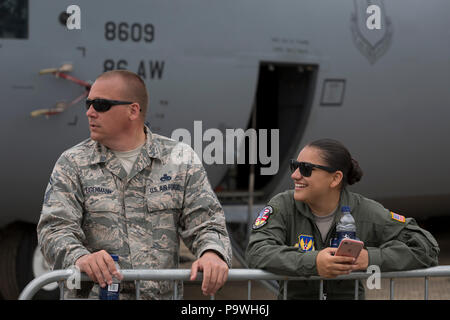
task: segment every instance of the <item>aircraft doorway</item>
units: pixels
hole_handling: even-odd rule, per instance
[[[310,65],[267,62],[260,62],[258,81],[253,111],[248,122],[247,129],[252,128],[257,132],[261,129],[267,129],[268,135],[268,148],[267,155],[272,159],[278,156],[278,173],[271,175],[261,175],[260,170],[269,166],[261,163],[259,156],[257,163],[253,165],[249,164],[248,158],[250,144],[247,139],[245,146],[246,159],[245,164],[238,164],[231,166],[221,183],[217,189],[219,197],[224,204],[246,203],[250,192],[254,198],[252,202],[266,202],[268,195],[281,178],[280,172],[288,169],[288,163],[295,153],[304,131],[312,104],[318,67],[317,65]],[[272,153],[275,149],[271,144],[270,134],[272,129],[279,129],[279,138],[278,155]],[[258,155],[260,150],[258,145]]]

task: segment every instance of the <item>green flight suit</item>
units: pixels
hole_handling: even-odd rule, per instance
[[[433,236],[427,231],[419,227],[414,219],[397,215],[386,209],[380,204],[355,193],[350,192],[344,189],[341,194],[338,212],[324,242],[316,225],[310,209],[306,204],[293,198],[294,190],[290,190],[279,194],[270,200],[268,204],[269,214],[265,214],[263,219],[257,219],[251,235],[246,253],[246,259],[250,268],[260,268],[274,273],[292,276],[317,276],[316,258],[319,251],[330,246],[330,241],[335,235],[336,224],[341,216],[340,207],[349,205],[356,224],[356,234],[359,239],[364,242],[364,248],[368,251],[369,265],[378,265],[382,272],[425,268],[438,265],[439,246]],[[324,285],[324,292],[327,299],[354,299],[355,280],[325,280]],[[288,281],[288,299],[319,299],[319,281]],[[364,300],[364,288],[360,280],[359,285],[359,298]],[[283,291],[283,282],[280,282],[280,299]]]

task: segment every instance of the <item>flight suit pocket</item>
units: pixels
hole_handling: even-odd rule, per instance
[[[431,248],[438,248],[438,244],[435,238],[428,231],[421,228],[417,225],[409,223],[406,227],[406,232],[403,233],[403,236],[409,238],[405,242],[409,244],[417,243],[426,250],[427,254]]]

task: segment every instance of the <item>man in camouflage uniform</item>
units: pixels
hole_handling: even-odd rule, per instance
[[[153,133],[144,125],[148,97],[144,82],[134,73],[116,70],[102,74],[92,86],[86,105],[91,137],[63,153],[56,164],[47,187],[41,217],[37,228],[39,243],[46,259],[54,269],[64,269],[75,265],[103,288],[112,282],[112,277],[122,278],[109,254],[119,255],[119,264],[122,269],[165,269],[178,267],[179,236],[198,258],[192,265],[191,280],[195,279],[198,271],[204,271],[202,290],[204,294],[213,294],[225,283],[231,263],[231,249],[222,208],[210,186],[205,170],[192,149],[185,145],[181,147],[176,141]],[[171,281],[146,281],[141,283],[141,299],[165,299],[173,297],[173,286]],[[120,299],[134,299],[134,284],[125,282],[121,286]],[[89,295],[95,297],[98,286]],[[78,296],[84,295],[82,290],[77,292]]]

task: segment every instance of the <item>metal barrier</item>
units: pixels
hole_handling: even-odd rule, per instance
[[[359,280],[365,279],[371,277],[373,273],[356,272],[330,279],[325,279],[318,276],[304,277],[294,277],[279,275],[257,269],[230,269],[227,282],[234,281],[248,281],[248,300],[251,300],[251,281],[260,280],[270,280],[285,281],[283,297],[286,301],[287,297],[287,282],[293,280],[320,280],[320,294],[319,299],[323,301],[323,280],[355,280],[355,299],[358,300],[358,288]],[[155,270],[121,270],[123,277],[123,281],[135,281],[136,293],[136,299],[140,299],[140,282],[152,280],[157,281],[169,280],[174,281],[174,293],[173,298],[178,297],[177,286],[177,282],[190,280],[190,269],[169,269]],[[418,278],[422,277],[425,279],[424,290],[424,299],[428,300],[429,280],[430,277],[450,277],[450,266],[439,266],[430,268],[415,270],[395,272],[383,272],[379,274],[381,278],[390,278],[390,299],[394,299],[394,278]],[[19,300],[30,300],[41,288],[50,283],[55,282],[59,282],[60,294],[60,299],[64,299],[64,282],[77,272],[73,269],[66,270],[58,270],[47,273],[33,280],[27,285],[19,296]],[[87,275],[83,273],[80,278],[81,281],[90,281]],[[196,280],[201,282],[203,274],[199,273]],[[210,298],[214,299],[214,295]]]

